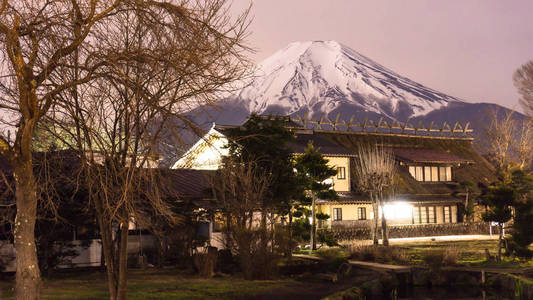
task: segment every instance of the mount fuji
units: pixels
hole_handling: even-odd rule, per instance
[[[262,114],[277,111],[290,115],[305,112],[313,116],[338,112],[348,109],[378,114],[393,119],[405,119],[425,115],[432,111],[445,107],[452,103],[463,103],[458,99],[444,94],[421,85],[386,68],[346,46],[334,41],[314,41],[312,42],[295,42],[271,56],[258,65],[255,79],[239,93],[238,97],[248,111]]]

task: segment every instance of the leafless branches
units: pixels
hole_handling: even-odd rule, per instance
[[[224,231],[227,245],[239,254],[242,269],[246,279],[255,279],[267,277],[268,270],[272,267],[271,263],[272,254],[266,245],[273,242],[271,235],[266,232],[268,229],[261,225],[262,223],[260,214],[266,214],[261,209],[270,184],[268,175],[259,171],[260,169],[254,163],[237,161],[228,156],[224,161],[223,167],[218,170],[216,177],[211,178],[211,184],[214,195],[220,208],[226,227]]]
[[[395,161],[393,156],[381,147],[373,146],[374,147],[359,148],[357,157],[355,160],[355,178],[359,189],[363,192],[369,195],[373,205],[374,217],[373,239],[374,245],[378,244],[377,230],[378,226],[378,219],[381,218],[382,226],[383,244],[388,246],[388,241],[386,220],[384,214],[384,196],[387,191],[392,188],[395,182],[395,176],[397,169]],[[379,214],[379,209],[381,209],[382,215]]]
[[[133,205],[142,199],[160,199],[159,189],[151,189],[150,181],[157,182],[155,172],[141,169],[154,165],[154,145],[168,119],[175,118],[188,125],[194,126],[183,114],[192,108],[215,103],[222,93],[233,90],[232,83],[246,73],[247,65],[245,40],[248,23],[248,11],[236,19],[229,18],[227,0],[178,0],[171,2],[148,0],[119,0],[109,1],[87,0],[23,0],[11,1],[5,0],[0,3],[0,44],[4,50],[0,54],[0,108],[1,154],[7,158],[13,166],[16,180],[17,214],[15,241],[17,249],[17,297],[21,299],[35,299],[39,297],[40,278],[35,252],[34,229],[37,201],[36,195],[37,187],[32,168],[33,137],[46,129],[54,144],[62,148],[76,149],[84,163],[91,197],[101,216],[100,229],[119,225],[120,247],[125,248],[128,221],[138,210]],[[125,295],[125,284],[111,291],[111,298],[123,299]],[[118,281],[125,283],[125,262],[119,264]],[[158,207],[165,207],[159,202]]]
[[[532,120],[524,120],[521,122],[517,122],[517,141],[513,142],[510,148],[516,156],[518,162],[518,166],[521,170],[530,168],[533,160],[533,124]]]
[[[496,168],[500,170],[505,170],[509,167],[510,151],[513,138],[513,134],[516,125],[513,116],[514,112],[512,111],[505,112],[502,118],[499,118],[498,113],[494,110],[489,110],[489,123],[485,130],[488,142],[487,141],[488,152],[493,155]]]
[[[1,111],[0,118],[0,153],[10,162],[14,172],[17,207],[14,236],[17,251],[16,294],[17,299],[39,299],[40,277],[37,260],[34,234],[37,206],[37,187],[33,172],[32,160],[33,148],[32,141],[36,129],[43,116],[47,114],[59,93],[93,79],[99,68],[105,64],[103,60],[93,59],[93,56],[86,56],[83,71],[76,80],[62,80],[61,66],[68,66],[70,57],[90,41],[95,24],[101,21],[117,8],[121,1],[106,2],[93,0],[87,1],[66,0],[48,1],[19,0],[15,1],[3,0],[0,5],[0,47],[4,50],[0,52],[0,107]]]
[[[533,117],[533,61],[529,61],[520,67],[515,73],[513,79],[515,85],[518,91],[521,96],[519,102],[522,106],[524,111],[528,116]]]

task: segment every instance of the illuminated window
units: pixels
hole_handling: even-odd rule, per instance
[[[334,208],[333,211],[333,220],[336,221],[341,221],[342,219],[342,208]]]
[[[447,166],[449,167],[445,167],[446,175],[446,181],[452,181],[452,174],[451,167]]]
[[[423,181],[423,170],[422,166],[418,166],[414,167],[416,168],[416,175],[415,179],[418,181]]]
[[[446,167],[439,167],[439,181],[447,181],[446,178]]]
[[[415,180],[419,181],[423,181],[423,168],[420,166],[409,166],[409,171],[412,177],[416,179]]]
[[[425,166],[424,169],[424,181],[428,182],[431,181],[431,167],[429,166]]]
[[[338,167],[337,170],[337,179],[346,179],[346,171],[345,167]]]
[[[420,207],[420,216],[421,222],[419,223],[423,224],[427,224],[428,222],[427,210],[426,207]]]
[[[410,175],[414,178],[416,178],[416,167],[414,166],[409,166],[409,171]]]
[[[431,168],[431,181],[435,182],[439,181],[439,177],[438,170],[439,168],[435,166],[434,166],[432,167]]]
[[[357,212],[358,220],[366,220],[366,208],[364,207],[359,207]]]
[[[409,171],[410,175],[418,181],[431,182],[441,182],[452,181],[452,171],[450,166],[441,167],[437,166],[409,166]]]
[[[413,223],[416,224],[421,224],[436,223],[436,210],[435,206],[422,206],[420,207],[414,207],[413,210]]]
[[[436,223],[436,219],[435,208],[434,206],[429,206],[428,208],[427,206],[428,214],[428,223]]]
[[[451,207],[449,206],[445,206],[443,207],[444,213],[443,212],[444,219],[444,223],[451,223]]]

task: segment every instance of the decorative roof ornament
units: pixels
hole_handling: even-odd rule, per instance
[[[322,114],[318,120],[311,119],[306,115],[300,116],[296,116],[293,120],[299,123],[304,129],[331,130],[336,131],[359,132],[371,132],[395,134],[406,134],[432,136],[467,137],[474,131],[470,126],[470,121],[463,125],[456,121],[452,128],[446,120],[439,126],[432,120],[428,127],[420,120],[415,127],[409,120],[402,122],[396,120],[388,121],[381,117],[377,122],[366,118],[361,122],[356,119],[355,115],[352,115],[348,122],[340,118],[340,112],[333,120]]]

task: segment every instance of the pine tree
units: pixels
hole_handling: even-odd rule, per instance
[[[227,135],[229,139],[229,150],[231,156],[245,163],[253,163],[260,173],[269,174],[268,188],[262,201],[261,214],[261,223],[264,228],[263,232],[266,233],[267,214],[289,215],[289,238],[286,256],[291,256],[292,248],[292,208],[303,196],[304,191],[303,184],[294,171],[292,151],[288,147],[288,143],[294,139],[294,134],[284,126],[283,118],[271,116],[267,118],[252,114],[244,125],[227,131]]]
[[[511,184],[514,191],[514,211],[513,222],[509,247],[510,252],[518,257],[530,259],[529,258],[533,257],[533,251],[529,249],[530,244],[533,243],[533,221],[533,175],[520,171],[515,171],[512,175],[513,180]]]
[[[497,260],[501,262],[501,251],[504,239],[503,232],[504,224],[510,220],[512,216],[512,212],[511,208],[515,194],[513,188],[503,182],[496,182],[490,186],[488,192],[483,196],[485,203],[488,207],[488,211],[483,214],[484,221],[489,222],[494,222],[498,224],[499,231],[498,252]]]
[[[338,172],[335,169],[327,165],[328,161],[310,142],[303,155],[297,156],[295,160],[295,167],[299,176],[302,180],[306,189],[311,194],[311,233],[310,237],[311,241],[311,249],[316,251],[316,200],[321,199],[325,200],[330,199],[335,199],[337,196],[336,192],[332,189],[332,184],[324,182]]]

